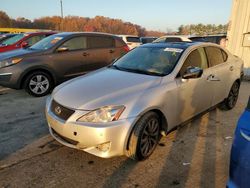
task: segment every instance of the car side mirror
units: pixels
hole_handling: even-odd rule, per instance
[[[70,50],[66,47],[60,47],[55,51],[60,52],[65,52]]]
[[[27,48],[29,46],[28,42],[24,41],[21,43],[21,48]]]
[[[184,79],[193,79],[201,77],[203,73],[203,69],[198,67],[188,67],[186,71],[182,77]]]

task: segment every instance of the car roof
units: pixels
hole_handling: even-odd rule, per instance
[[[54,35],[63,37],[70,36],[74,36],[74,35],[76,36],[86,34],[86,35],[101,36],[106,36],[117,37],[117,36],[112,34],[99,32],[64,32],[60,33]]]
[[[144,48],[142,47],[157,48],[175,48],[186,49],[191,46],[202,44],[205,44],[201,42],[166,42],[164,43],[152,43],[146,44],[139,46],[140,49],[140,47]]]

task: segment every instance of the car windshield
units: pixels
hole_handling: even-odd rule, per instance
[[[140,47],[133,50],[115,62],[111,67],[111,68],[115,68],[122,71],[134,72],[137,73],[150,75],[161,76],[167,75],[171,73],[178,61],[180,57],[184,50],[183,49],[175,48],[150,47]]]
[[[56,35],[52,35],[50,36],[49,36],[45,38],[33,45],[29,48],[27,49],[34,50],[46,50],[52,47],[58,43],[59,41],[63,39],[63,37],[61,36]]]
[[[10,38],[8,38],[1,42],[1,45],[8,46],[6,45],[11,45],[17,42],[23,38],[24,36],[25,38],[25,34],[18,34]]]

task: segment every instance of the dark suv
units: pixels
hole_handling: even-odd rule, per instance
[[[29,48],[17,50],[0,54],[0,85],[11,88],[18,89],[25,88],[28,93],[38,97],[46,95],[52,90],[54,86],[73,77],[81,75],[108,65],[113,61],[128,52],[128,46],[118,37],[113,35],[101,33],[61,33],[52,35],[42,40]]]

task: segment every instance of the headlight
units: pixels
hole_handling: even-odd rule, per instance
[[[0,68],[5,67],[16,64],[20,62],[21,62],[22,58],[14,58],[16,59],[12,59],[0,61]]]
[[[117,121],[124,110],[126,108],[123,106],[106,106],[101,108],[100,108],[96,110],[90,112],[84,115],[80,118],[79,117],[78,121],[85,122],[103,123],[106,122]]]

